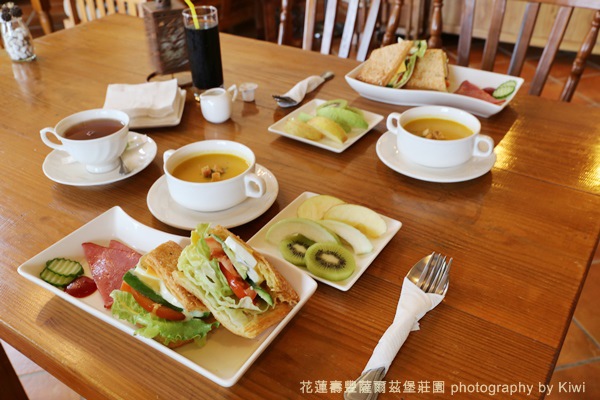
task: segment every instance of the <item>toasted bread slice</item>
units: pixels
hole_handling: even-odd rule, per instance
[[[447,87],[446,83],[448,74],[447,59],[446,53],[440,49],[427,49],[422,58],[417,61],[415,68],[411,77],[403,87],[407,89],[428,90],[447,92]]]
[[[271,295],[274,305],[261,312],[240,308],[226,308],[217,306],[212,295],[199,286],[188,280],[183,272],[174,274],[177,282],[203,301],[218,322],[228,330],[237,335],[249,338],[254,338],[270,327],[283,319],[299,301],[299,296],[287,281],[264,257],[249,246],[237,236],[221,226],[215,226],[209,231],[223,240],[229,236],[233,237],[249,251],[257,261],[256,270],[266,279],[260,286]]]
[[[152,269],[160,278],[165,284],[169,290],[180,302],[185,310],[189,312],[195,311],[204,312],[210,311],[199,298],[195,296],[178,283],[172,274],[177,271],[177,265],[179,257],[183,249],[180,245],[172,241],[168,241],[160,245],[142,257],[141,262],[144,267]]]
[[[387,85],[396,73],[402,62],[404,62],[410,51],[413,45],[413,41],[407,40],[403,40],[398,43],[390,45],[374,50],[357,75],[356,79],[372,84],[382,86]]]

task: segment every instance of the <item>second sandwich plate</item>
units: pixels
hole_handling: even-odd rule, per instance
[[[432,105],[449,106],[462,109],[476,115],[487,118],[503,110],[512,100],[524,82],[523,78],[453,65],[448,66],[449,73],[448,78],[450,85],[447,92],[442,92],[426,90],[397,89],[375,85],[360,81],[356,77],[364,63],[354,69],[345,76],[347,83],[363,97],[385,103],[410,106]],[[481,88],[496,87],[509,80],[513,80],[517,82],[515,90],[500,106],[480,99],[453,93],[465,79]]]

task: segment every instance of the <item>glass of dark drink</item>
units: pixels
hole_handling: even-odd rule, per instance
[[[223,87],[224,83],[221,56],[220,44],[218,26],[218,16],[216,7],[212,6],[197,6],[194,8],[195,16],[191,8],[183,10],[183,16],[184,24],[195,97],[199,102],[199,95],[205,90],[217,87]]]

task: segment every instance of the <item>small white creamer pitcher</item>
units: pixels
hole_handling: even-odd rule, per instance
[[[200,95],[200,103],[202,114],[207,121],[214,123],[221,123],[226,121],[231,117],[233,101],[237,98],[238,90],[237,86],[234,84],[226,90],[222,88],[214,88],[206,91]]]

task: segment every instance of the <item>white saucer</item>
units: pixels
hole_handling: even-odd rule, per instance
[[[179,96],[176,101],[176,105],[177,109],[171,114],[160,118],[155,118],[142,116],[131,118],[130,123],[130,128],[132,129],[153,128],[175,126],[180,123],[185,104],[186,94],[186,90],[182,89],[179,89]]]
[[[492,154],[486,157],[473,157],[465,163],[455,167],[447,168],[434,168],[422,166],[414,163],[404,158],[397,148],[396,136],[392,133],[388,131],[380,137],[377,143],[376,148],[377,155],[383,163],[393,170],[407,176],[424,181],[444,183],[459,182],[470,180],[481,176],[490,171],[496,160],[496,154],[492,152]]]
[[[88,172],[83,164],[73,161],[67,152],[54,150],[46,157],[42,167],[45,175],[50,179],[58,183],[75,186],[92,186],[108,184],[129,178],[141,171],[151,163],[157,154],[157,145],[151,138],[145,135],[130,131],[128,134],[128,143],[131,148],[125,151],[122,156],[124,164],[130,169],[130,173],[120,176],[118,168],[106,173],[96,174]]]
[[[147,205],[152,214],[160,221],[174,227],[187,230],[192,230],[196,228],[197,224],[202,222],[217,223],[227,228],[236,227],[252,220],[263,214],[273,204],[277,197],[279,189],[278,183],[274,175],[263,166],[256,164],[256,174],[264,179],[266,184],[266,194],[260,198],[248,198],[238,205],[222,211],[212,212],[204,212],[194,211],[183,207],[174,201],[169,194],[165,175],[161,176],[151,187],[147,196]]]

